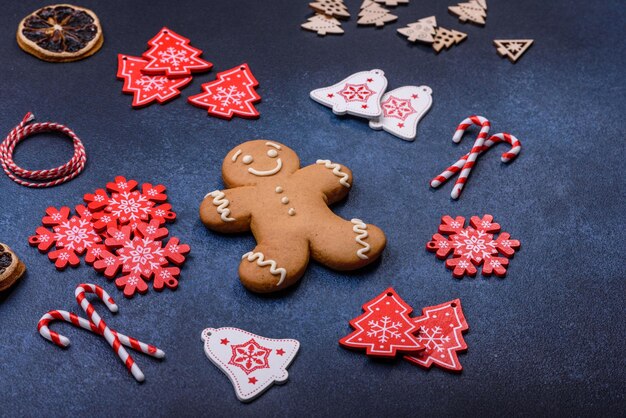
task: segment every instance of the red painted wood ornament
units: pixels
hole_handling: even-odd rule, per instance
[[[460,279],[467,275],[474,277],[477,272],[477,267],[482,265],[482,276],[489,276],[493,274],[499,277],[505,277],[509,260],[520,246],[520,241],[511,239],[509,233],[501,232],[496,239],[493,235],[501,230],[500,225],[492,222],[494,217],[486,214],[481,218],[473,216],[470,221],[471,226],[465,227],[465,218],[460,216],[453,218],[447,215],[442,217],[439,233],[435,234],[425,247],[428,251],[436,253],[437,258],[444,260],[452,253],[453,257],[446,260],[446,267],[453,271],[453,277]],[[440,234],[448,234],[447,238]],[[499,257],[500,253],[506,257]]]
[[[163,27],[156,36],[148,42],[150,49],[143,54],[143,58],[148,61],[142,72],[149,75],[165,75],[170,78],[185,77],[189,76],[193,72],[201,72],[208,71],[213,65],[213,64],[200,58],[202,51],[189,45],[190,40],[176,33],[165,27]]]
[[[154,290],[161,291],[165,286],[171,289],[176,289],[178,285],[179,268],[171,265],[170,263],[179,266],[183,264],[190,249],[189,245],[179,243],[179,238],[172,238],[166,243],[162,240],[170,234],[167,228],[161,227],[158,220],[152,220],[149,224],[140,223],[133,234],[129,225],[120,228],[108,227],[107,232],[108,238],[104,241],[107,249],[102,251],[99,258],[93,265],[95,269],[111,279],[115,278],[120,270],[124,273],[123,277],[118,277],[115,281],[116,286],[124,291],[125,297],[132,297],[136,292],[146,293],[148,289],[147,281],[152,280]]]
[[[460,300],[456,299],[439,305],[423,308],[423,315],[412,320],[418,328],[416,335],[419,342],[426,347],[422,352],[403,357],[409,362],[428,369],[433,365],[452,371],[461,371],[462,367],[458,359],[457,354],[467,349],[462,333],[469,328],[463,313]]]
[[[195,106],[207,109],[209,114],[221,118],[229,120],[234,116],[251,119],[259,117],[259,113],[256,109],[253,104],[258,102],[262,99],[255,90],[259,83],[252,74],[248,65],[245,63],[226,71],[218,73],[216,80],[202,85],[204,92],[200,94],[189,97],[188,101]]]
[[[78,205],[75,209],[79,216],[70,216],[70,207],[55,208],[50,206],[46,210],[46,215],[42,219],[43,226],[37,228],[35,235],[29,237],[29,244],[38,248],[40,252],[47,252],[49,259],[55,263],[55,267],[59,270],[63,270],[68,266],[77,267],[81,261],[78,256],[86,253],[85,261],[90,264],[96,260],[104,247],[101,238],[92,225],[92,216],[89,210],[82,205]],[[54,250],[48,252],[54,245]],[[52,231],[47,228],[51,227]]]
[[[350,321],[350,325],[356,330],[340,340],[339,344],[346,348],[357,349],[366,349],[366,355],[378,357],[394,357],[398,351],[407,353],[414,353],[424,349],[423,344],[419,342],[414,333],[418,328],[408,315],[413,311],[411,307],[397,295],[393,288],[389,288],[372,300],[363,305],[364,314]]]
[[[150,104],[156,101],[160,103],[164,103],[180,95],[180,90],[188,84],[192,80],[192,76],[175,78],[169,78],[164,75],[146,75],[141,72],[149,62],[145,59],[122,54],[118,54],[118,67],[117,78],[122,79],[124,82],[122,91],[133,95],[132,107],[142,107]]]

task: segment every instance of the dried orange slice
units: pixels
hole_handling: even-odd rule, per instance
[[[25,51],[45,61],[58,62],[68,62],[83,59],[95,53],[101,48],[103,41],[102,29],[98,18],[94,12],[88,9],[68,4],[58,4],[44,7],[28,15],[20,22],[17,32],[17,43]]]

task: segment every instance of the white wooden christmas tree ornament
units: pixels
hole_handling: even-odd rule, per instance
[[[500,56],[508,58],[511,62],[515,63],[526,51],[534,42],[532,39],[518,39],[514,40],[494,40],[494,44],[497,48],[497,52]]]
[[[414,141],[416,134],[417,124],[430,108],[432,104],[432,89],[427,86],[404,86],[393,90],[384,94],[381,100],[382,113],[380,117],[369,122],[370,128],[377,130],[382,129],[391,134],[408,141]]]
[[[310,92],[310,96],[313,100],[325,106],[332,108],[333,112],[338,115],[349,114],[369,119],[375,118],[381,115],[382,111],[380,105],[380,100],[387,87],[387,81],[382,70],[374,69],[374,70],[358,72],[331,86],[316,89]]]
[[[409,41],[413,42],[417,41],[427,43],[433,43],[437,25],[435,16],[430,16],[409,24],[406,27],[396,30],[401,34],[407,37]]]
[[[204,351],[207,356],[231,381],[238,399],[243,402],[249,402],[262,394],[275,383],[282,384],[286,382],[289,375],[286,369],[293,360],[299,349],[299,342],[292,339],[272,339],[253,334],[240,329],[227,327],[218,329],[208,328],[202,331],[201,337],[204,342]]]
[[[307,30],[315,32],[320,36],[324,36],[327,34],[342,34],[345,32],[341,27],[340,21],[332,17],[323,15],[318,13],[308,19],[308,21],[302,24],[301,27]]]

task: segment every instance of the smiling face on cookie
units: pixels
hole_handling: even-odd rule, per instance
[[[274,181],[278,178],[294,173],[300,168],[299,158],[294,151],[284,145],[274,141],[264,140],[254,140],[243,143],[231,150],[227,155],[222,166],[222,173],[225,184],[229,187],[234,187],[257,184],[264,181]]]

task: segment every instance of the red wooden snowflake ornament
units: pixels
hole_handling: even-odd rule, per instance
[[[138,182],[134,180],[129,180],[119,175],[114,182],[107,183],[106,190],[98,189],[92,194],[84,194],[84,200],[92,212],[94,227],[97,231],[105,231],[107,227],[115,227],[119,225],[129,225],[133,232],[141,222],[156,220],[161,224],[175,220],[176,215],[171,209],[171,205],[166,203],[156,206],[157,203],[161,203],[167,201],[166,188],[162,185],[153,185],[145,182],[141,187],[141,191],[137,190]]]
[[[150,49],[143,54],[143,58],[149,62],[141,70],[144,74],[153,75],[165,75],[169,78],[185,77],[189,76],[193,72],[199,72],[208,71],[213,64],[200,58],[202,51],[189,45],[190,40],[176,33],[165,27],[163,27],[156,36],[148,42]]]
[[[448,269],[453,270],[453,276],[459,279],[466,275],[474,277],[477,272],[477,266],[482,265],[482,276],[489,276],[493,274],[499,277],[505,277],[509,260],[520,246],[520,241],[510,239],[510,235],[502,231],[495,240],[493,234],[500,231],[500,225],[492,222],[493,218],[491,215],[485,215],[481,218],[473,216],[470,221],[471,226],[465,227],[465,218],[459,216],[454,219],[449,216],[443,216],[439,228],[439,233],[434,235],[431,241],[426,244],[426,249],[431,252],[435,252],[438,259],[446,259],[451,252],[454,258],[447,259],[445,264]],[[440,236],[447,233],[448,237]],[[499,257],[500,253],[506,257]]]
[[[85,206],[79,205],[75,208],[78,215],[70,217],[70,207],[64,207],[57,209],[49,206],[46,210],[47,215],[42,218],[43,225],[51,227],[52,231],[45,227],[38,227],[35,235],[29,237],[29,245],[38,247],[41,252],[47,252],[55,245],[55,250],[48,252],[48,258],[55,263],[55,267],[61,271],[69,265],[75,268],[80,262],[79,255],[86,253],[85,259],[86,263],[92,263],[96,260],[103,248],[102,240],[91,224],[92,216]]]
[[[262,99],[255,90],[259,83],[252,74],[247,64],[244,64],[226,71],[218,73],[216,80],[202,85],[204,92],[200,94],[189,97],[188,101],[195,106],[208,109],[208,114],[221,118],[230,120],[234,116],[238,116],[244,118],[259,118],[259,113],[252,104],[258,102]]]
[[[394,357],[397,351],[413,353],[425,349],[414,334],[418,327],[411,320],[409,315],[412,311],[411,307],[397,295],[393,288],[389,288],[374,299],[363,305],[364,314],[350,321],[350,325],[356,330],[339,341],[339,344],[347,348],[360,349],[366,348],[366,355],[380,357]]]
[[[118,54],[118,68],[117,77],[124,81],[122,92],[133,94],[133,98],[132,107],[139,107],[145,106],[155,101],[162,103],[166,102],[180,95],[180,90],[192,81],[192,77],[169,78],[164,75],[148,75],[141,72],[149,62],[142,58]]]
[[[96,270],[103,273],[109,279],[115,278],[121,269],[125,275],[116,279],[115,283],[118,288],[123,289],[125,297],[132,297],[136,292],[143,293],[147,292],[148,288],[146,281],[153,280],[153,288],[159,292],[166,286],[171,289],[177,288],[180,269],[169,264],[172,263],[179,266],[184,263],[186,254],[190,251],[190,246],[183,244],[179,244],[178,238],[170,238],[166,244],[162,241],[169,233],[167,228],[161,227],[158,220],[153,220],[148,224],[140,222],[133,235],[130,225],[119,228],[111,227],[107,229],[107,237],[105,244],[109,250],[103,250],[99,259],[93,265]]]
[[[462,367],[456,354],[467,349],[462,333],[468,329],[468,325],[465,319],[459,298],[455,300],[438,305],[429,307],[423,309],[423,315],[413,319],[413,323],[419,328],[416,334],[418,341],[424,345],[425,349],[421,352],[403,357],[408,361],[425,368],[429,368],[433,365],[452,371],[461,371]]]

